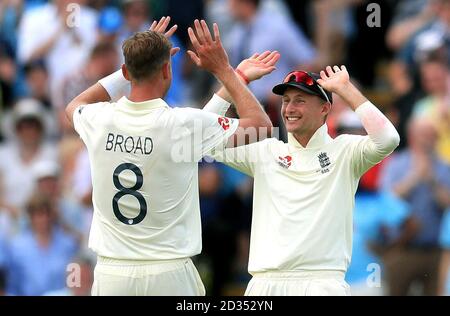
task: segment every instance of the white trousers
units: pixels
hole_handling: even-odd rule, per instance
[[[253,273],[253,277],[246,288],[245,296],[347,296],[351,295],[349,285],[344,281],[344,272],[334,271],[290,271],[288,272],[271,272]]]
[[[205,296],[205,289],[197,270],[192,262],[189,258],[175,260],[159,261],[142,261],[120,260],[102,257],[99,256],[94,272],[94,280],[92,291],[93,296]]]

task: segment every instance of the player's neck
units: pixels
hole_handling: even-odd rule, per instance
[[[163,98],[164,94],[164,90],[161,82],[147,83],[132,83],[131,91],[128,99],[133,102],[143,102],[156,99]]]
[[[299,143],[305,148],[306,148],[311,139],[317,131],[318,129],[314,130],[303,131],[299,133],[293,133],[294,136],[298,143]]]

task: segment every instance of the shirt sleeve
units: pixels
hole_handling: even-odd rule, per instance
[[[90,133],[96,130],[95,124],[98,124],[98,122],[95,122],[95,117],[100,111],[101,107],[107,103],[104,102],[100,103],[81,105],[76,108],[73,114],[73,123],[75,131],[79,134],[80,138],[87,144],[89,137]]]
[[[200,159],[209,153],[214,149],[224,149],[230,136],[232,136],[236,131],[239,125],[239,120],[237,119],[228,118],[197,109],[189,108],[177,108],[173,110],[181,114],[184,123],[183,124],[189,131],[191,140],[193,145],[194,155],[196,159]]]
[[[358,137],[356,142],[352,143],[351,154],[351,162],[356,176],[359,177],[371,167],[380,162],[386,157],[393,152],[396,147],[398,146],[400,139],[399,135],[392,123],[383,115],[379,109],[374,106],[371,102],[367,101],[356,109],[356,113],[360,119],[368,135],[363,137]]]
[[[210,101],[204,106],[203,110],[208,112],[217,114],[224,117],[229,108],[231,104],[227,101],[223,99],[218,95],[214,94]]]
[[[212,152],[211,155],[213,157],[218,161],[243,173],[249,176],[253,177],[255,173],[258,163],[263,163],[265,157],[262,153],[266,147],[268,140],[264,140],[264,141],[252,143],[252,144],[245,145],[232,148],[226,148],[222,150],[217,150]]]

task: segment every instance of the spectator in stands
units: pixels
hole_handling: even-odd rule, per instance
[[[123,4],[123,8],[124,22],[118,34],[117,41],[117,45],[121,47],[123,42],[130,36],[136,32],[148,30],[150,27],[149,20],[150,22],[150,8],[145,0],[125,0]],[[186,102],[185,83],[182,76],[183,64],[183,58],[182,54],[177,54],[172,57],[172,84],[164,100],[173,106],[176,106]],[[182,43],[176,34],[173,34],[170,39],[173,47],[183,47]],[[123,57],[120,53],[120,60],[123,64]],[[176,23],[178,23],[176,20],[172,20]]]
[[[129,37],[133,34],[137,32],[148,30],[150,26],[149,22],[151,17],[150,16],[150,8],[145,0],[124,0],[122,7],[123,19],[123,23],[118,36],[118,44],[121,48],[123,42]],[[123,56],[121,56],[121,60],[123,64]]]
[[[41,161],[35,165],[33,173],[36,183],[36,190],[47,196],[51,201],[54,207],[60,211],[59,216],[59,220],[62,227],[73,235],[81,242],[87,238],[88,231],[86,229],[90,217],[84,214],[82,207],[77,202],[70,198],[63,196],[61,190],[60,175],[61,171],[59,165],[54,161]]]
[[[424,117],[432,121],[435,126],[437,133],[437,140],[436,149],[438,156],[450,165],[450,76],[449,65],[446,58],[431,58],[420,63],[420,70],[422,86],[427,95],[421,99],[414,105],[413,114],[415,116]]]
[[[396,5],[393,18],[386,35],[386,40],[389,48],[395,51],[401,50],[403,47],[415,33],[433,21],[437,16],[439,8],[437,0],[399,0]]]
[[[435,154],[436,132],[434,126],[429,120],[422,118],[414,118],[408,126],[408,133],[409,147],[391,158],[384,169],[381,181],[383,190],[389,190],[408,203],[413,219],[404,225],[400,234],[389,251],[383,257],[389,288],[390,295],[405,295],[409,293],[410,287],[415,280],[423,284],[423,294],[428,295],[437,295],[438,270],[440,255],[440,251],[438,242],[439,230],[444,209],[450,205],[450,168]]]
[[[94,84],[100,79],[114,72],[118,68],[119,57],[115,45],[109,42],[102,42],[95,45],[92,50],[89,58],[85,66],[72,73],[63,80],[61,84],[61,87],[56,94],[56,98],[59,123],[63,132],[66,133],[73,133],[73,129],[68,124],[64,111],[66,105],[79,94]]]
[[[12,126],[6,130],[12,129],[13,134],[9,141],[0,147],[0,171],[2,183],[3,193],[2,199],[4,203],[18,210],[19,219],[23,209],[34,189],[33,168],[39,161],[46,160],[51,160],[55,161],[57,156],[55,146],[46,141],[47,119],[45,110],[39,102],[33,99],[25,99],[20,101],[15,105],[11,116]]]
[[[424,53],[436,49],[442,45],[446,47],[446,51],[450,51],[450,0],[434,0],[436,3],[436,8],[432,10],[437,12],[437,18],[431,19],[430,22],[416,32],[399,52],[397,58],[401,63],[405,64],[408,71],[406,75],[410,75],[414,80],[417,87],[419,84],[419,65],[421,57]],[[447,63],[450,63],[450,54],[447,54]]]
[[[78,0],[52,0],[52,1],[33,10],[26,11],[19,26],[18,47],[18,60],[23,64],[42,59],[45,60],[49,75],[49,82],[51,97],[58,90],[61,82],[65,76],[78,70],[83,67],[96,40],[97,34],[97,15],[95,11],[85,6],[80,5],[86,1]]]
[[[27,211],[29,216],[30,226],[10,242],[9,248],[10,258],[9,269],[8,292],[14,295],[41,295],[49,291],[53,291],[63,288],[66,282],[66,269],[77,250],[77,245],[74,238],[63,231],[60,227],[57,220],[58,216],[58,210],[54,208],[50,199],[40,192],[35,192],[27,204]]]

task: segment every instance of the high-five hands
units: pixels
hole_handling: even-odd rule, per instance
[[[177,25],[172,26],[166,33],[166,31],[171,19],[170,17],[163,17],[158,21],[154,20],[149,29],[150,31],[154,31],[158,33],[164,34],[167,38],[169,38],[174,34],[178,27]],[[181,51],[179,47],[175,47],[173,48],[172,48],[170,53],[173,57],[177,52]]]
[[[194,20],[195,31],[190,27],[188,28],[188,32],[194,51],[188,50],[187,52],[196,65],[216,75],[220,75],[222,71],[224,71],[231,67],[229,63],[228,55],[222,45],[219,29],[216,23],[213,24],[214,34],[214,38],[212,37],[205,20]]]
[[[256,53],[252,56],[244,60],[238,65],[237,70],[241,71],[246,77],[250,82],[261,78],[264,76],[269,74],[277,68],[275,66],[281,56],[277,51],[266,51],[261,54]]]

